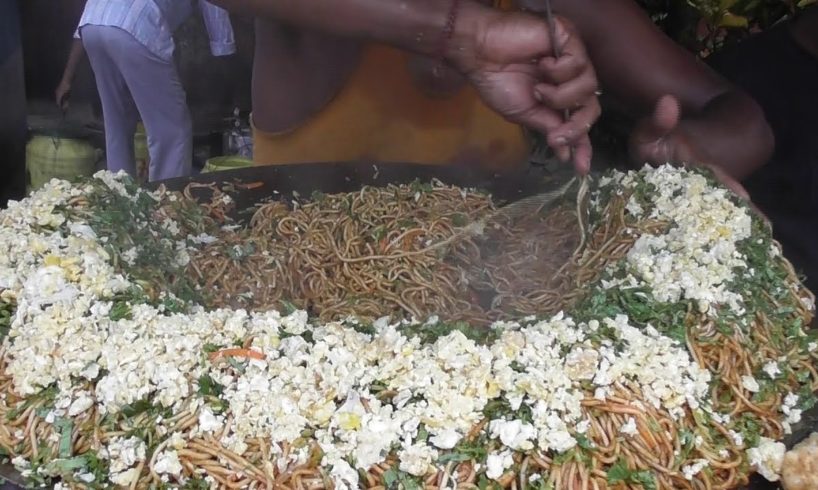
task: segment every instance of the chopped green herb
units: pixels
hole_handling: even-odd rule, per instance
[[[607,480],[609,484],[614,485],[620,483],[640,485],[646,490],[656,490],[656,483],[652,473],[648,470],[630,470],[624,460],[620,460],[607,470]]]
[[[223,395],[224,387],[215,381],[212,377],[207,374],[203,374],[198,380],[198,387],[199,385],[198,393],[203,396],[208,397],[217,397]]]
[[[401,332],[408,337],[418,337],[422,343],[433,343],[438,339],[456,331],[460,332],[473,341],[482,344],[490,343],[497,335],[496,331],[486,328],[476,328],[465,322],[455,322],[449,323],[443,322],[439,322],[434,324],[420,324],[401,327]]]
[[[393,467],[384,473],[382,477],[385,487],[390,490],[419,490],[423,488],[423,483],[417,478]]]
[[[21,403],[8,412],[6,416],[7,420],[13,420],[21,415],[33,405],[40,404],[44,410],[48,410],[53,407],[54,401],[59,391],[56,385],[51,385],[38,393],[27,398]]]
[[[131,418],[148,411],[152,409],[153,407],[152,403],[146,399],[142,399],[122,407],[121,412],[123,416],[127,418]]]
[[[12,319],[14,315],[16,307],[15,305],[4,301],[0,300],[0,342],[7,336],[11,326]]]
[[[428,430],[426,429],[425,425],[421,424],[418,429],[418,431],[416,439],[417,442],[425,442],[428,440],[429,434]]]
[[[280,300],[280,310],[282,314],[286,315],[290,315],[300,310],[299,308],[289,301],[285,300]]]
[[[464,214],[460,213],[456,213],[451,216],[451,220],[453,225],[457,227],[463,227],[468,225],[469,221],[468,217]]]
[[[71,419],[58,418],[54,424],[60,434],[60,439],[58,453],[60,458],[67,458],[71,456],[72,450],[73,423]]]
[[[210,343],[205,343],[202,349],[203,349],[204,353],[209,354],[216,352],[222,349],[222,347],[218,345]]]
[[[118,321],[124,319],[130,320],[132,317],[131,309],[130,305],[126,302],[116,302],[112,307],[108,317],[113,321]]]

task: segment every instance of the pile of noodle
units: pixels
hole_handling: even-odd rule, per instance
[[[576,218],[571,205],[509,223],[493,220],[486,230],[473,226],[496,211],[492,200],[484,194],[440,185],[419,190],[414,186],[390,186],[381,188],[366,187],[357,192],[324,196],[291,206],[279,201],[261,205],[255,212],[248,228],[225,234],[193,258],[189,271],[209,294],[208,304],[262,310],[281,308],[285,301],[308,311],[323,321],[342,319],[351,316],[371,320],[384,316],[425,318],[435,315],[446,320],[463,320],[477,325],[534,314],[554,313],[564,307],[572,286],[566,282],[571,253],[577,245]]]
[[[323,196],[290,205],[275,201],[258,206],[247,228],[227,230],[192,259],[187,271],[208,293],[208,305],[259,310],[279,308],[287,301],[323,320],[354,316],[368,318],[409,315],[419,318],[431,315],[481,324],[522,315],[552,313],[576,301],[603,268],[624,256],[639,233],[661,230],[666,224],[648,220],[626,223],[624,197],[610,199],[582,252],[571,255],[578,241],[571,205],[519,222],[467,234],[463,230],[496,209],[489,196],[443,185],[419,190],[409,186],[368,187],[353,193]],[[652,472],[658,489],[731,489],[746,483],[750,472],[743,448],[733,443],[724,424],[695,417],[689,409],[677,420],[663,409],[641,403],[642,395],[632,386],[618,385],[604,402],[588,390],[582,411],[591,421],[586,437],[593,449],[573,458],[556,458],[536,452],[514,454],[515,465],[499,482],[501,487],[519,490],[530,488],[529,474],[545,475],[536,488],[570,489],[643,488],[637,481],[611,482],[607,469],[621,461],[630,469]],[[748,328],[718,329],[707,316],[691,309],[685,318],[688,349],[698,363],[717,375],[712,394],[714,409],[731,415],[733,422],[746,415],[757,423],[763,436],[782,439],[781,396],[755,403],[740,380],[772,359],[788,366],[782,383],[796,391],[805,377],[813,391],[818,389],[818,378],[813,359],[774,339],[772,331],[780,328],[760,313]],[[278,468],[279,458],[263,440],[250,440],[245,454],[238,455],[221,446],[220,434],[192,440],[178,453],[187,477],[203,471],[225,488],[319,489],[332,487],[317,446],[309,463],[299,467]],[[54,426],[43,422],[38,400],[22,400],[12,391],[12,381],[0,363],[0,446],[8,453],[34,459],[44,447],[57,451],[60,441]],[[75,421],[70,441],[74,455],[139,427],[139,417],[117,426],[104,425],[101,415],[92,412]],[[453,460],[425,479],[425,488],[478,488],[478,473],[473,460]],[[793,308],[789,318],[809,324],[812,315],[799,298],[810,297],[787,263]],[[384,488],[383,476],[397,461],[393,457],[369,470],[362,482],[366,488]],[[161,486],[161,481],[149,461],[140,467],[141,475],[134,488]],[[185,432],[196,424],[196,416],[184,411],[172,418],[174,432]],[[686,479],[681,466],[697,460],[707,460],[708,469]],[[491,449],[498,443],[484,438],[483,424],[475,426],[468,438]],[[637,434],[623,439],[618,431],[630,416],[636,419]],[[223,219],[224,210],[207,204],[215,219]],[[14,445],[12,435],[21,430],[25,435],[23,444]],[[278,449],[286,456],[291,448],[285,444]],[[692,445],[685,434],[693,434],[698,442]]]

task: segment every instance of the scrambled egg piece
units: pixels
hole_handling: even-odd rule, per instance
[[[803,441],[785,454],[782,469],[782,481],[783,485],[786,490],[812,490],[818,488],[818,433],[812,433],[809,438]]]

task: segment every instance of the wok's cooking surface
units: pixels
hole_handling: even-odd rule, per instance
[[[261,200],[272,198],[290,197],[295,193],[305,198],[315,191],[326,193],[352,192],[366,185],[384,186],[391,183],[398,184],[409,183],[416,179],[422,182],[438,179],[447,184],[486,190],[500,201],[511,201],[539,192],[557,187],[571,177],[569,166],[556,172],[551,172],[540,166],[529,166],[500,174],[482,171],[472,166],[436,166],[406,163],[381,164],[365,163],[316,163],[306,164],[251,167],[215,173],[202,174],[189,178],[171,179],[160,183],[172,190],[181,190],[190,183],[226,183],[241,182],[254,185],[249,188],[236,187],[236,192],[232,193],[238,210],[248,209]]]

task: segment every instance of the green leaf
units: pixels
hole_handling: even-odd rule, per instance
[[[227,360],[230,366],[234,368],[238,372],[243,374],[246,370],[247,362],[242,362],[233,357],[229,357]]]
[[[418,433],[416,439],[417,442],[425,442],[428,440],[429,434],[428,430],[427,430],[423,424],[421,424],[418,429]]]
[[[60,458],[68,458],[72,455],[73,437],[73,423],[70,419],[58,418],[54,424],[60,433],[60,440],[58,453]]]
[[[735,430],[739,432],[743,435],[744,441],[746,447],[754,447],[758,445],[763,430],[753,414],[747,413],[741,415],[737,421],[736,420]]]
[[[407,490],[421,490],[423,486],[422,482],[418,479],[393,467],[384,473],[382,477],[385,487],[390,490],[396,490],[400,489]]]
[[[805,411],[809,410],[816,406],[818,399],[812,391],[810,386],[806,386],[799,391],[799,399],[798,404],[799,408]]]
[[[210,343],[205,343],[202,349],[204,353],[209,354],[216,352],[222,349],[222,347],[218,345]]]
[[[55,476],[62,475],[69,475],[75,471],[86,467],[88,463],[86,456],[79,456],[68,459],[56,459],[51,461],[45,465],[45,470],[47,474]]]
[[[451,216],[451,220],[453,225],[457,227],[463,227],[469,225],[469,220],[467,216],[462,213],[456,213]]]
[[[627,483],[629,480],[632,472],[622,460],[618,460],[615,464],[608,469],[607,474],[607,480],[609,484],[623,483]]]
[[[131,418],[148,411],[154,407],[148,399],[142,399],[125,406],[121,409],[121,413],[127,418]]]
[[[13,304],[0,300],[0,342],[7,336],[10,329],[14,312],[16,308]]]
[[[469,455],[464,453],[453,452],[449,453],[443,455],[438,458],[438,463],[442,464],[446,464],[452,462],[459,462],[468,461],[472,459]]]
[[[395,488],[398,478],[397,470],[393,467],[384,473],[383,476],[384,485],[389,489]]]
[[[373,230],[371,234],[373,239],[376,243],[378,243],[386,237],[387,233],[386,227],[382,225],[377,227]]]
[[[289,301],[285,300],[280,300],[281,308],[281,313],[285,315],[285,316],[290,315],[294,313],[299,310],[294,304]]]
[[[652,473],[648,470],[630,470],[624,460],[620,459],[612,466],[607,470],[607,480],[609,484],[613,485],[621,483],[641,485],[646,490],[656,490],[656,483]]]
[[[8,412],[6,415],[6,420],[14,420],[25,412],[30,406],[42,402],[42,406],[41,409],[46,410],[51,408],[58,392],[56,385],[52,385],[33,395],[28,397],[21,403]]]
[[[469,442],[461,441],[452,451],[451,455],[458,454],[457,458],[465,458],[461,461],[472,460],[482,463],[487,459],[488,453],[487,445],[483,441],[479,440]]]
[[[644,490],[656,490],[657,486],[656,481],[652,473],[648,470],[643,470],[637,472],[633,474],[631,479],[632,483],[641,484]]]
[[[509,366],[512,370],[516,372],[524,373],[527,371],[526,370],[525,366],[517,361],[512,361]]]
[[[377,329],[370,324],[354,323],[349,326],[355,331],[362,334],[373,336],[377,334]]]
[[[485,474],[481,474],[478,480],[478,488],[481,490],[486,490],[489,488],[493,488],[493,484],[489,481]]]
[[[579,447],[585,450],[593,450],[595,449],[592,441],[583,434],[578,434],[574,437]]]
[[[575,458],[575,451],[572,449],[558,454],[553,457],[553,465],[560,466]]]
[[[198,393],[203,396],[210,396],[217,397],[223,395],[224,387],[215,381],[212,377],[207,374],[203,374],[198,381],[198,387],[199,385]]]
[[[227,255],[232,259],[238,261],[242,260],[245,258],[254,254],[256,250],[255,245],[251,242],[247,242],[242,245],[233,245],[227,249]]]
[[[114,303],[109,314],[109,318],[113,321],[118,321],[124,319],[132,320],[132,314],[130,305],[126,302],[123,301]]]
[[[422,343],[426,344],[431,343],[456,331],[460,332],[469,339],[480,344],[486,344],[496,337],[496,332],[488,328],[476,328],[465,322],[439,322],[434,324],[420,324],[405,326],[400,328],[401,333],[409,338],[414,337],[418,337]]]
[[[406,475],[406,477],[401,479],[401,483],[404,490],[421,490],[423,487],[423,483],[418,479],[414,477]]]
[[[192,477],[194,478],[189,478],[181,488],[181,490],[210,490],[210,485],[204,478],[198,477]]]
[[[108,476],[108,465],[104,460],[100,459],[95,451],[90,450],[80,456],[65,458],[53,459],[43,466],[43,472],[49,476],[66,478],[70,479],[76,473],[80,472],[89,473],[94,476],[94,481],[97,485],[85,485],[91,488],[98,488],[99,483],[107,481]]]

